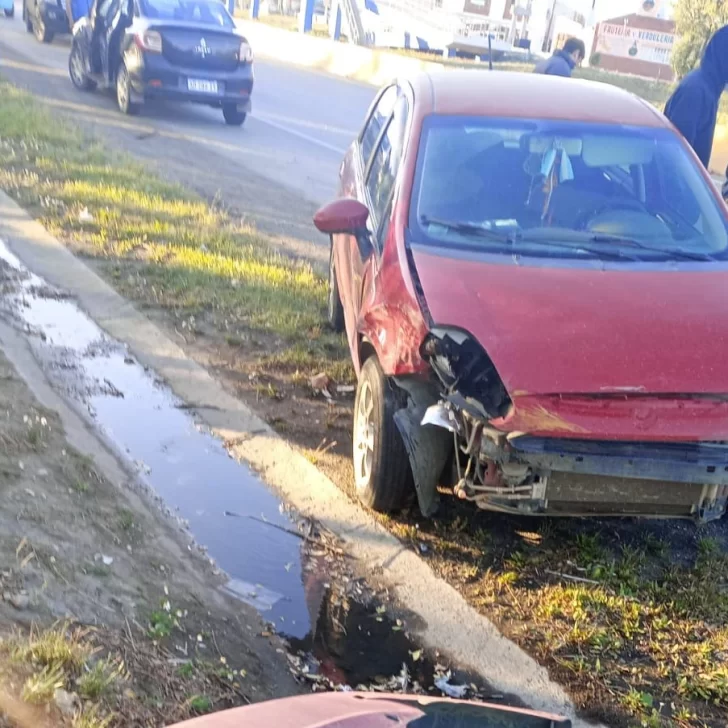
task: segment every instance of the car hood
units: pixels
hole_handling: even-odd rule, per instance
[[[689,263],[680,269],[656,270],[638,265],[608,269],[518,264],[509,258],[440,255],[438,250],[414,246],[413,257],[428,309],[436,325],[462,328],[474,336],[488,353],[511,396],[550,394],[607,394],[636,393],[659,394],[728,394],[728,378],[724,363],[728,354],[728,268]]]
[[[570,721],[553,716],[520,709],[445,699],[415,696],[344,692],[338,692],[275,700],[213,714],[178,724],[172,728],[388,728],[393,725],[437,725],[443,728],[456,728],[464,724],[483,727],[497,725],[512,728],[571,728]]]

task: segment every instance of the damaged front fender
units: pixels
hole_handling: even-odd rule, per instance
[[[430,382],[407,378],[397,378],[397,385],[408,393],[408,406],[396,412],[394,418],[408,454],[421,512],[426,517],[433,515],[437,510],[439,503],[439,495],[437,489],[446,466],[449,461],[454,448],[454,440],[452,435],[438,423],[427,424],[423,421],[429,409],[437,404],[439,397],[437,390]]]

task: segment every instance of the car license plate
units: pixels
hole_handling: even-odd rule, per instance
[[[214,94],[218,94],[218,83],[215,81],[192,79],[188,79],[187,83],[188,85],[188,90],[198,92]]]

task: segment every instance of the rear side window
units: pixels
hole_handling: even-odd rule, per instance
[[[402,158],[408,114],[408,106],[406,97],[402,95],[396,101],[391,117],[376,149],[373,156],[367,178],[366,183],[372,213],[377,222],[381,223],[387,213],[395,182]]]
[[[382,129],[387,122],[391,114],[397,99],[397,92],[396,87],[390,86],[383,92],[371,114],[362,133],[361,140],[361,148],[364,167],[366,168],[369,163],[372,154]]]
[[[207,25],[235,28],[234,22],[221,2],[214,0],[140,0],[142,15],[147,18],[171,21],[192,22]]]

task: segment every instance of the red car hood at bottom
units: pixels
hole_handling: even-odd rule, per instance
[[[612,439],[707,440],[728,438],[728,270],[653,270],[635,267],[606,270],[515,264],[510,257],[501,264],[474,257],[446,257],[416,246],[412,254],[431,316],[437,325],[458,327],[473,335],[489,355],[514,403],[514,414],[502,422],[504,429],[578,437],[606,437]]]
[[[570,721],[540,713],[491,705],[417,696],[345,692],[303,696],[271,701],[213,714],[178,724],[171,728],[389,728],[396,726],[415,728],[463,728],[490,728],[494,726],[513,728],[570,728]]]

